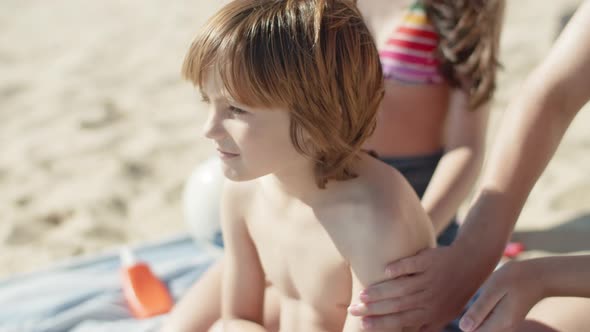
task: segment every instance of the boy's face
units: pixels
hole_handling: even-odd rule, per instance
[[[205,136],[214,141],[222,164],[223,171],[226,177],[234,181],[242,181],[251,180],[272,173],[289,172],[290,168],[305,162],[306,158],[296,151],[290,137],[290,118],[287,110],[279,108],[270,109],[254,108],[239,104],[229,97],[219,78],[214,75],[208,75],[202,88],[205,101],[209,104],[208,117],[204,129]]]

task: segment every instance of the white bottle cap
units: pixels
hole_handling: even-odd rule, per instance
[[[125,267],[134,266],[137,262],[137,260],[131,249],[128,247],[122,247],[120,250],[120,255],[121,265]]]

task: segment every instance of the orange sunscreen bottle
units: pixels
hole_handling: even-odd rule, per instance
[[[122,267],[121,271],[123,292],[129,307],[136,318],[145,318],[165,313],[171,310],[173,303],[172,298],[165,284],[154,275],[148,265],[142,262],[138,262],[129,248],[123,248],[120,252],[120,256]]]

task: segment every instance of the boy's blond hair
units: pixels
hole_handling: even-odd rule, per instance
[[[284,107],[289,110],[291,119],[290,134],[294,145],[297,150],[315,161],[315,175],[318,186],[323,189],[329,179],[343,180],[354,177],[351,166],[363,143],[373,133],[376,123],[376,112],[384,93],[382,73],[378,53],[371,35],[353,0],[235,0],[225,6],[211,18],[193,42],[184,61],[182,72],[184,77],[200,87],[211,72],[219,75],[228,94],[241,103],[251,106]]]

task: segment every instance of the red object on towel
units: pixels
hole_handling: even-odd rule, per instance
[[[128,305],[134,316],[138,318],[146,318],[165,313],[171,310],[173,306],[173,300],[165,284],[154,274],[146,263],[136,261],[132,253],[129,249],[125,248],[121,252],[122,267],[121,271],[123,291],[125,297]]]
[[[506,245],[503,255],[506,257],[510,258],[514,258],[516,257],[525,250],[525,247],[523,243],[517,242],[511,242]]]

